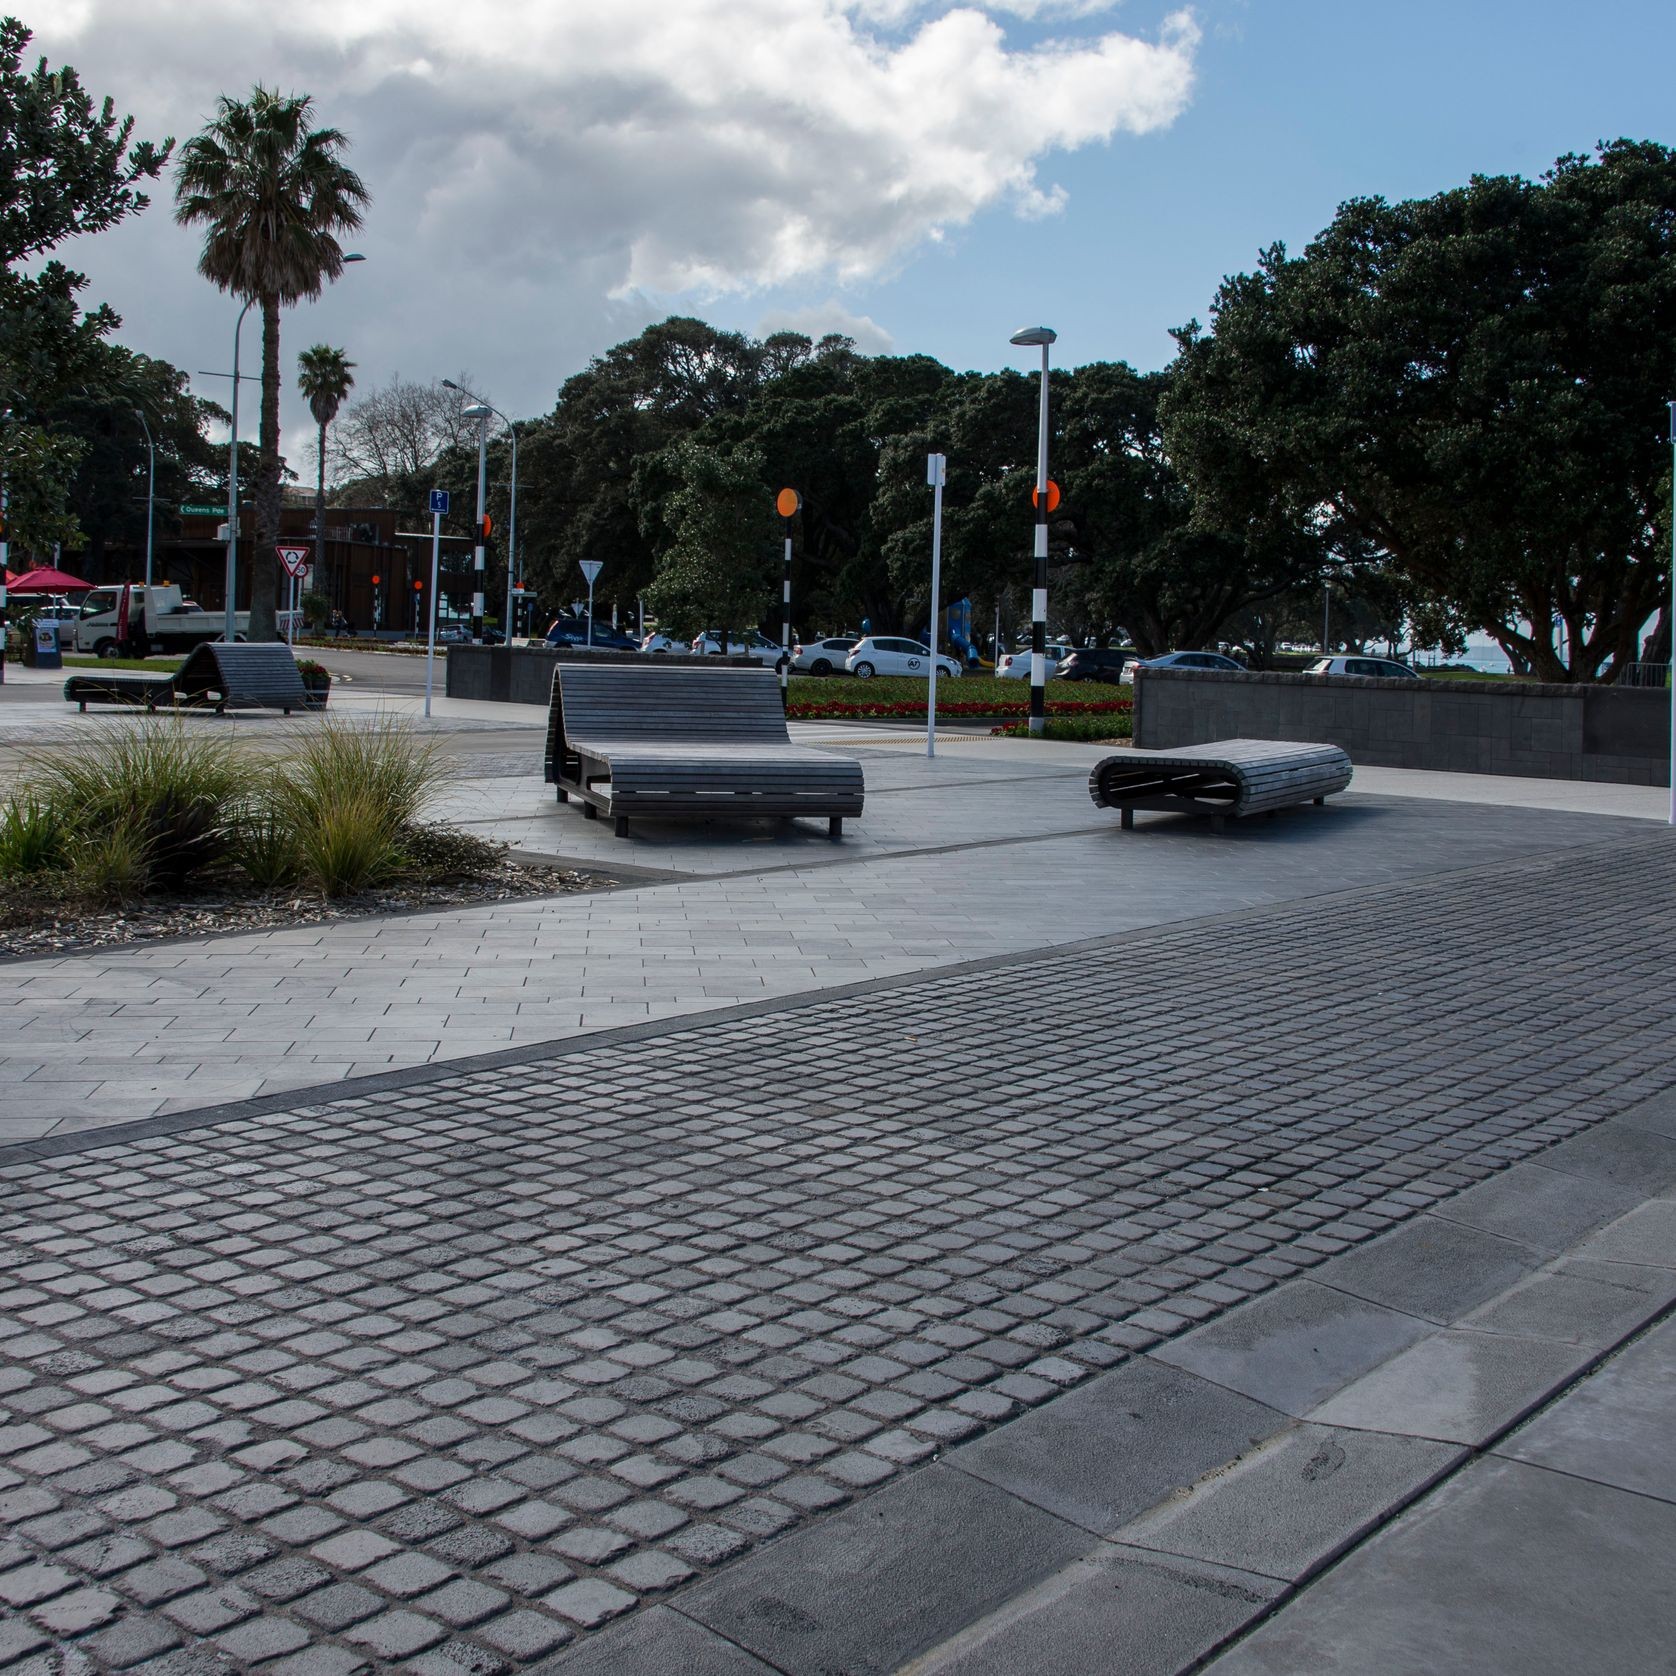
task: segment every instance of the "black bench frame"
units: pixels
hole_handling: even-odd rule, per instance
[[[1305,802],[1323,805],[1327,797],[1348,787],[1353,773],[1349,756],[1337,746],[1276,741],[1234,739],[1164,751],[1131,750],[1102,759],[1090,773],[1089,791],[1096,806],[1120,809],[1122,829],[1133,829],[1135,810],[1209,815],[1214,830],[1221,830],[1227,818],[1276,813],[1279,809]]]
[[[794,744],[789,737],[777,677],[766,667],[674,667],[649,660],[644,664],[559,664],[553,672],[544,773],[561,803],[576,797],[589,819],[612,818],[616,835],[626,836],[631,815],[655,818],[827,818],[830,837],[841,837],[843,820],[863,812],[864,785],[859,762]]]
[[[162,708],[213,708],[218,715],[229,709],[266,708],[284,712],[317,708],[304,686],[290,647],[285,644],[212,642],[195,646],[173,674],[152,676],[121,672],[74,674],[64,682],[64,699],[77,703],[84,714],[90,703],[137,707],[152,711]]]

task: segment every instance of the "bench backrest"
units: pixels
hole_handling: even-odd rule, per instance
[[[592,741],[637,740],[652,743],[692,743],[789,744],[789,739],[777,675],[767,667],[712,669],[662,666],[649,660],[643,665],[576,666],[562,664],[555,668],[550,715],[550,738],[579,745]]]
[[[306,708],[309,701],[291,648],[279,643],[235,643],[215,642],[195,646],[173,678],[174,689],[185,701],[200,700],[209,692],[219,693],[230,708]]]

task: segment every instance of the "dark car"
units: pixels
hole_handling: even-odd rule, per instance
[[[1087,680],[1117,683],[1125,666],[1138,656],[1134,649],[1098,648],[1076,648],[1060,666],[1059,677],[1066,680]]]
[[[593,648],[618,651],[640,651],[640,642],[605,623],[594,623],[590,640],[589,625],[585,618],[565,617],[554,621],[545,638],[549,646],[586,648],[591,644]]]

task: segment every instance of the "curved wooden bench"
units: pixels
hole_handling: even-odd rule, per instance
[[[1353,775],[1349,756],[1338,746],[1236,739],[1179,748],[1173,751],[1128,750],[1101,760],[1090,773],[1089,791],[1096,806],[1120,809],[1122,828],[1132,828],[1135,809],[1209,815],[1218,830],[1225,818],[1265,814],[1306,801],[1323,804],[1327,796],[1346,789]]]
[[[629,817],[673,818],[826,817],[832,837],[841,836],[843,818],[862,813],[864,787],[860,763],[791,743],[776,675],[771,669],[666,667],[649,661],[644,665],[558,665],[554,671],[544,775],[562,802],[576,796],[588,817],[610,816],[618,836],[626,835]]]
[[[289,645],[273,643],[254,644],[213,642],[194,647],[174,674],[155,676],[122,673],[73,675],[66,680],[62,695],[85,712],[89,703],[137,706],[152,710],[167,707],[212,707],[220,714],[227,709],[270,708],[288,713],[312,707]]]

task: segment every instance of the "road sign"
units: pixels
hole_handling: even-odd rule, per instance
[[[1050,479],[1047,485],[1047,508],[1050,513],[1056,510],[1060,504],[1061,496],[1059,485],[1055,481]],[[1032,486],[1031,494],[1032,506],[1039,505],[1037,489]]]
[[[788,520],[795,516],[801,504],[800,497],[796,491],[790,488],[783,488],[776,497],[776,509],[781,517]]]
[[[587,583],[591,587],[603,567],[603,562],[595,560],[584,560],[579,562],[579,566]]]
[[[449,491],[438,489],[432,489],[429,493],[429,511],[434,514],[441,515],[448,515],[450,508],[450,495]]]
[[[301,577],[309,566],[312,555],[311,549],[304,547],[277,545],[276,552],[288,575],[294,578]]]

